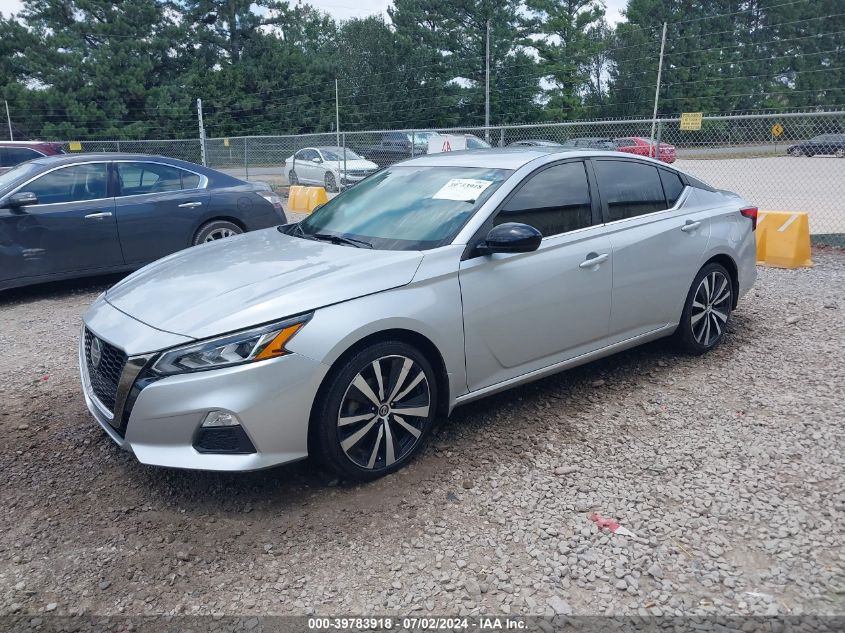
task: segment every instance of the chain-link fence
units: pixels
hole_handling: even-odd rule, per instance
[[[279,190],[294,182],[323,185],[332,191],[353,184],[369,173],[407,158],[428,153],[432,134],[447,134],[453,149],[499,146],[542,145],[605,149],[660,158],[718,188],[735,191],[763,210],[808,211],[815,242],[845,244],[845,111],[830,112],[705,116],[698,131],[681,130],[681,118],[578,121],[549,124],[440,129],[379,130],[318,134],[205,139],[205,164],[243,179],[264,181]],[[159,154],[201,163],[204,149],[199,139],[162,141],[95,141],[82,143],[82,151],[117,151]]]

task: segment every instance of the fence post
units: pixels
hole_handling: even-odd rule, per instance
[[[197,102],[198,124],[199,130],[199,134],[201,157],[202,166],[207,166],[205,140],[205,134],[203,122],[202,101],[198,97]]]
[[[243,137],[244,149],[244,162],[245,176],[245,180],[249,180],[248,162],[247,145],[248,141],[248,137]]]
[[[499,146],[504,148],[505,144],[505,129],[503,126],[500,131],[500,139]]]
[[[660,146],[662,135],[664,122],[661,120],[659,120],[657,126],[656,142],[654,151],[656,152],[654,158],[659,160],[660,156]]]
[[[346,153],[345,132],[343,132],[342,135],[343,166],[343,172],[341,176],[339,185],[338,190],[341,191],[343,190],[345,182],[347,179],[347,172]]]

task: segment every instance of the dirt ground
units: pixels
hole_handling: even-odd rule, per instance
[[[80,391],[76,354],[82,312],[116,277],[34,287],[0,294],[0,614],[479,614],[843,614],[845,489],[843,434],[845,253],[816,251],[813,270],[760,269],[758,283],[734,313],[728,337],[713,353],[695,358],[679,354],[666,342],[655,343],[462,407],[442,423],[424,452],[406,470],[369,485],[341,483],[309,462],[248,474],[217,474],[148,468],[115,446],[88,414]],[[612,535],[589,519],[595,513],[617,520],[636,536]]]

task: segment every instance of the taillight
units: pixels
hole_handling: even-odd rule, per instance
[[[283,201],[281,196],[271,191],[259,191],[258,194],[266,200],[271,203],[277,212],[284,217]]]
[[[752,220],[752,230],[756,230],[758,214],[758,208],[754,207],[741,208],[740,211],[741,215]]]

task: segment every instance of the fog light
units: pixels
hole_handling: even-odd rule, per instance
[[[241,426],[237,416],[229,412],[221,411],[212,411],[207,413],[201,427],[222,427]]]

